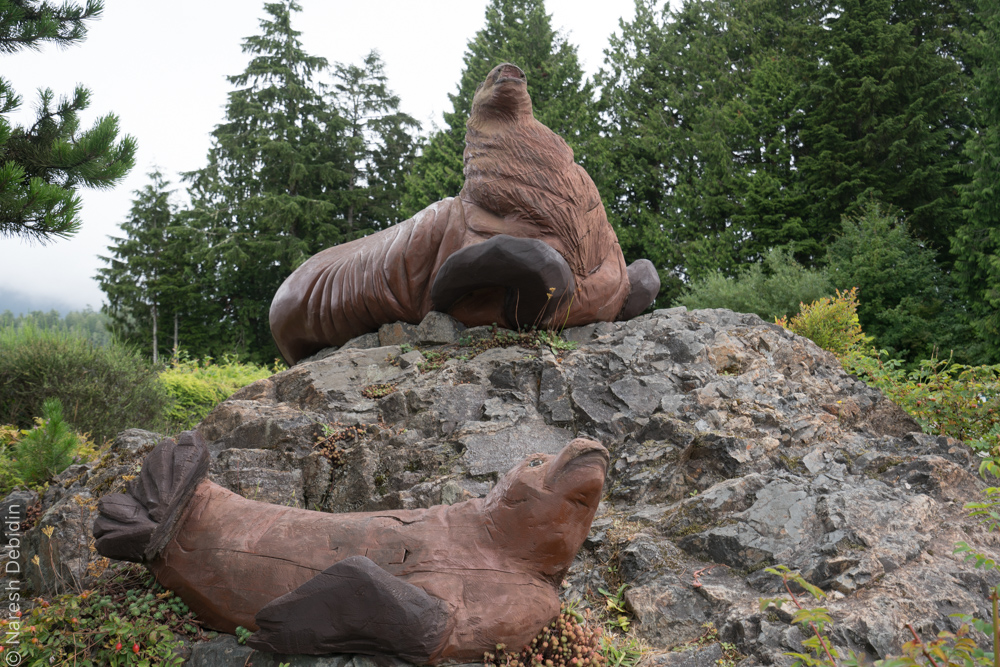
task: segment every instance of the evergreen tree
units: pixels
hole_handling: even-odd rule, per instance
[[[665,222],[681,165],[686,163],[687,143],[675,140],[682,131],[683,115],[677,111],[677,87],[671,79],[670,53],[673,43],[664,27],[665,16],[657,10],[658,0],[636,0],[634,21],[619,23],[623,34],[611,34],[604,65],[596,80],[602,91],[599,106],[604,137],[590,172],[602,194],[610,222],[614,227],[627,260],[645,256],[659,268],[661,280],[659,303],[670,303],[683,289],[684,260],[679,230]],[[664,105],[666,99],[672,100],[673,109]]]
[[[564,138],[577,154],[577,160],[585,163],[584,155],[596,135],[596,120],[591,102],[593,86],[584,79],[574,46],[552,29],[551,16],[546,13],[543,0],[491,0],[486,10],[486,24],[469,42],[464,58],[464,68],[456,93],[449,95],[453,110],[444,113],[445,127],[434,132],[425,144],[408,177],[403,202],[406,215],[410,216],[436,201],[459,194],[464,181],[462,159],[466,126],[475,90],[494,66],[503,62],[512,62],[524,70],[536,118]]]
[[[600,76],[603,143],[598,166],[592,170],[628,260],[647,256],[661,269],[660,303],[670,303],[686,282],[714,275],[717,269],[734,276],[747,261],[758,261],[771,248],[794,242],[804,236],[792,159],[797,141],[796,74],[804,43],[801,37],[808,14],[803,6],[780,0],[741,0],[724,3],[689,0],[672,13],[665,4],[662,14],[653,0],[637,0],[635,20],[621,24],[621,35],[613,35]]]
[[[992,0],[979,0],[977,13],[982,27],[970,38],[970,48],[978,59],[971,102],[975,116],[976,133],[969,140],[966,149],[972,181],[962,190],[961,199],[964,211],[964,222],[952,240],[952,251],[956,257],[955,275],[970,305],[975,330],[987,347],[993,360],[1000,360],[1000,7]]]
[[[793,0],[687,0],[673,12],[655,0],[637,0],[635,19],[613,35],[600,76],[602,147],[591,168],[628,260],[649,256],[661,271],[660,304],[669,303],[687,283],[716,273],[735,277],[748,262],[759,262],[771,248],[787,247],[809,267],[823,261],[826,245],[840,232],[841,213],[852,211],[862,193],[875,194],[904,210],[917,237],[940,253],[955,224],[959,153],[968,122],[963,93],[969,57],[957,37],[971,19],[968,0],[801,2]]]
[[[151,183],[136,191],[129,217],[121,226],[125,236],[112,238],[114,244],[109,247],[110,257],[100,257],[108,266],[98,270],[98,280],[109,301],[102,311],[111,318],[111,329],[119,338],[149,352],[154,364],[166,352],[179,345],[180,322],[183,316],[185,328],[192,324],[204,325],[203,321],[188,323],[185,311],[201,290],[191,271],[192,253],[197,246],[192,243],[192,230],[177,223],[176,208],[170,201],[170,185],[157,170],[149,174]]]
[[[330,102],[347,124],[343,131],[346,157],[347,183],[342,195],[345,209],[345,237],[351,239],[401,221],[400,203],[406,174],[412,165],[416,148],[416,139],[413,132],[419,129],[419,123],[410,116],[399,111],[399,98],[388,89],[383,63],[377,51],[372,51],[365,57],[362,66],[336,63],[333,70],[334,82]]]
[[[805,114],[801,137],[803,149],[797,161],[809,199],[805,217],[814,246],[807,253],[815,257],[821,254],[822,244],[838,233],[842,214],[853,214],[863,195],[873,195],[903,211],[914,234],[939,252],[949,253],[948,239],[959,223],[957,187],[963,180],[959,168],[962,145],[968,128],[962,63],[947,49],[953,40],[949,16],[933,13],[934,3],[920,3],[927,12],[890,0],[846,0],[814,30],[816,46],[815,71],[806,73],[808,87],[801,102]]]
[[[843,217],[841,235],[826,247],[827,272],[836,288],[844,290],[857,286],[859,294],[858,318],[864,332],[874,337],[876,347],[887,350],[895,357],[911,361],[928,358],[936,353],[946,357],[953,351],[957,362],[980,362],[978,347],[966,324],[950,278],[936,261],[936,253],[913,236],[905,218],[880,202],[867,199],[857,205],[858,214]]]
[[[225,122],[215,128],[206,168],[186,175],[193,204],[190,223],[205,233],[214,266],[211,280],[233,351],[249,353],[254,361],[269,362],[278,355],[269,330],[268,313],[273,295],[287,275],[308,256],[348,238],[340,195],[349,181],[340,137],[345,121],[328,109],[313,78],[327,67],[325,59],[305,54],[299,39],[300,33],[291,27],[292,14],[302,9],[292,0],[265,4],[266,18],[260,21],[261,34],[244,39],[243,51],[253,56],[245,72],[228,78],[238,89],[230,93]]]
[[[86,88],[78,86],[71,97],[56,100],[51,89],[41,90],[37,119],[31,127],[12,126],[4,116],[18,110],[22,101],[6,80],[0,78],[0,236],[19,236],[43,242],[71,236],[78,230],[81,201],[75,191],[79,186],[109,188],[126,176],[134,164],[135,140],[127,135],[118,140],[118,120],[112,113],[102,117],[88,130],[81,130],[78,114],[89,106],[90,94]],[[57,6],[45,0],[0,0],[0,52],[12,52],[25,48],[35,48],[46,42],[64,46],[83,40],[86,34],[85,21],[97,18],[103,10],[102,0],[88,0],[84,7],[67,2]]]

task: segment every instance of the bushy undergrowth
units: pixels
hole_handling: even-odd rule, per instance
[[[868,384],[877,388],[911,415],[926,433],[950,436],[964,441],[978,451],[988,452],[1000,443],[1000,365],[967,366],[940,359],[922,360],[915,370],[906,371],[899,360],[889,359],[885,353],[855,351],[840,359],[845,368]]]
[[[789,321],[785,318],[776,321],[794,332],[809,338],[838,357],[846,370],[880,391],[910,414],[926,433],[949,436],[965,441],[974,449],[984,454],[1000,455],[1000,365],[971,366],[952,363],[950,359],[931,358],[919,361],[912,369],[906,369],[902,360],[890,358],[887,352],[871,349],[869,339],[862,331],[857,318],[857,293],[853,290],[838,293],[834,299],[824,298],[803,307],[801,313]]]
[[[39,330],[31,325],[18,329],[8,328],[0,329],[0,416],[0,422],[28,429],[42,412],[44,400],[57,397],[63,405],[65,418],[80,432],[87,433],[99,444],[111,439],[119,432],[132,427],[155,428],[161,423],[169,398],[157,378],[157,369],[130,348],[114,343],[102,347],[71,333]]]
[[[154,582],[151,575],[140,566],[128,564],[114,564],[107,568],[98,579],[94,589],[60,597],[53,601],[37,600],[35,608],[16,619],[0,619],[0,633],[18,632],[19,650],[24,665],[76,665],[80,667],[149,667],[155,665],[179,665],[184,661],[178,653],[181,635],[192,637],[202,634],[201,628],[185,604],[176,596]]]
[[[789,320],[787,316],[776,319],[776,323],[781,325],[800,335],[810,339],[822,348],[832,352],[839,357],[850,351],[860,349],[871,340],[862,332],[857,313],[858,303],[857,288],[852,288],[843,292],[837,290],[835,297],[823,297],[809,304],[800,304],[800,312]]]
[[[749,265],[738,277],[730,278],[718,273],[692,283],[678,300],[679,304],[691,309],[706,308],[726,308],[737,312],[754,313],[769,321],[779,317],[786,317],[797,312],[801,303],[809,303],[834,292],[830,278],[821,270],[808,269],[797,263],[786,249],[772,249],[761,263]]]
[[[0,497],[5,497],[12,489],[27,487],[39,488],[72,464],[95,459],[98,455],[98,451],[86,435],[75,432],[70,425],[63,420],[61,404],[57,399],[49,399],[43,405],[43,415],[35,418],[35,426],[31,429],[20,429],[12,425],[0,425]]]
[[[167,413],[171,431],[192,429],[217,405],[239,389],[253,382],[270,376],[279,370],[276,365],[273,369],[252,364],[242,364],[230,357],[224,357],[221,363],[216,363],[210,358],[202,360],[179,357],[173,360],[170,367],[161,373],[159,378],[173,402]]]
[[[0,425],[0,497],[7,495],[13,488],[25,485],[15,468],[14,462],[15,456],[14,452],[17,444],[27,431],[12,425]]]

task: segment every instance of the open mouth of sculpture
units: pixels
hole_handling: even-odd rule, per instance
[[[525,80],[525,76],[522,70],[515,65],[507,64],[502,66],[497,75],[496,83],[500,83],[506,81],[515,81],[522,82]]]
[[[582,483],[587,486],[586,481],[593,481],[603,485],[604,478],[609,460],[609,456],[607,450],[597,443],[583,443],[576,441],[562,450],[552,462],[547,477],[547,485],[551,485],[569,476],[573,477],[577,483]]]

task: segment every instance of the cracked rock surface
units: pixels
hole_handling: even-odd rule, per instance
[[[421,325],[389,325],[335,350],[326,350],[282,373],[246,386],[215,409],[199,427],[210,447],[212,480],[252,499],[335,512],[424,507],[484,495],[499,476],[530,452],[555,452],[577,435],[601,440],[612,454],[604,499],[591,532],[564,585],[564,596],[600,610],[606,605],[598,587],[615,592],[622,585],[634,632],[652,649],[650,659],[660,665],[714,664],[721,652],[694,642],[710,623],[746,657],[740,665],[789,665],[804,636],[790,622],[789,606],[761,613],[757,599],[782,594],[781,580],[763,570],[770,565],[785,564],[827,592],[834,644],[878,659],[897,653],[910,636],[906,623],[927,637],[960,624],[951,613],[987,614],[987,590],[1000,575],[973,569],[951,552],[959,540],[1000,560],[1000,539],[966,516],[963,503],[980,499],[985,485],[976,474],[978,462],[958,440],[921,434],[915,421],[880,393],[845,373],[836,359],[807,340],[750,314],[675,308],[619,323],[599,323],[563,332],[577,348],[517,345],[484,327],[466,330],[446,316],[432,312]],[[53,497],[41,523],[84,521],[106,471],[77,472]],[[65,579],[77,573],[75,551],[62,560]],[[76,546],[73,532],[65,529],[56,539]],[[683,645],[696,647],[677,654],[668,650]],[[147,445],[133,433],[132,448]],[[47,541],[31,542],[41,554]]]

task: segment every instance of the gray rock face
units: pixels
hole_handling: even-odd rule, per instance
[[[211,478],[232,490],[270,502],[335,512],[424,507],[480,496],[516,461],[533,451],[554,451],[578,434],[601,440],[613,454],[605,497],[592,530],[565,583],[565,597],[603,608],[598,586],[614,592],[622,584],[634,631],[657,651],[652,659],[663,665],[709,664],[717,658],[709,646],[673,654],[666,650],[696,640],[709,622],[747,658],[742,665],[791,664],[784,652],[800,649],[803,638],[786,613],[759,612],[757,598],[783,593],[779,579],[763,571],[770,564],[787,564],[827,592],[835,645],[877,658],[899,651],[909,622],[927,635],[956,627],[955,612],[987,613],[986,591],[1000,576],[975,570],[951,553],[958,540],[1000,559],[1000,539],[966,517],[962,504],[979,498],[984,487],[968,449],[955,440],[921,434],[912,419],[878,392],[845,373],[835,358],[810,342],[755,317],[722,310],[687,311],[679,307],[621,323],[601,323],[564,331],[577,350],[510,345],[483,327],[463,331],[439,313],[419,326],[396,324],[336,351],[324,351],[280,374],[245,387],[215,409],[199,427],[212,452]],[[108,476],[126,473],[113,464],[99,465],[45,500],[68,573],[74,571],[74,532],[59,527],[56,515],[76,523],[75,511],[108,490]],[[140,451],[149,441],[122,434],[116,447]]]

